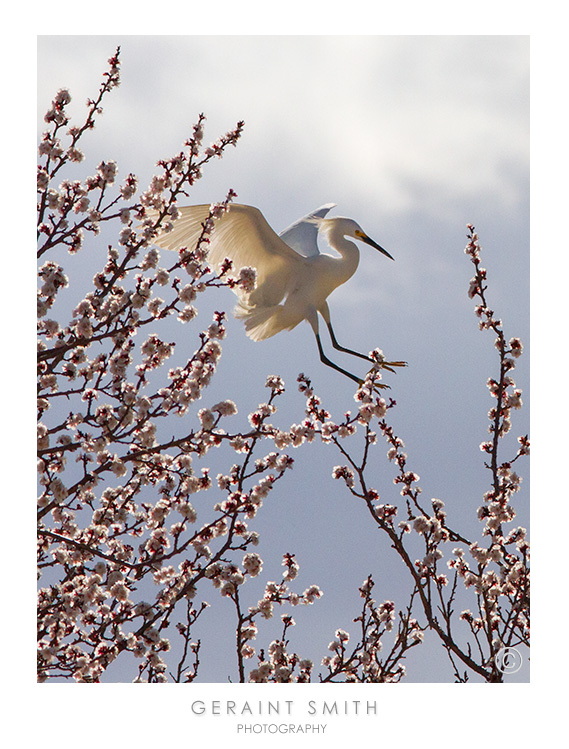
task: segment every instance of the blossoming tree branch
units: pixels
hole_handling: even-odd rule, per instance
[[[101,111],[103,98],[120,83],[118,49],[81,125],[70,124],[68,90],[59,90],[45,116],[46,130],[39,145],[38,186],[38,470],[41,489],[38,504],[38,679],[98,682],[119,658],[135,682],[187,682],[201,678],[202,641],[194,635],[197,620],[207,617],[213,597],[225,599],[234,617],[232,680],[243,682],[393,682],[406,678],[405,655],[428,637],[437,639],[457,681],[502,682],[505,672],[498,656],[504,649],[529,646],[529,552],[525,528],[515,527],[514,499],[520,485],[517,462],[530,451],[527,436],[520,437],[516,453],[503,456],[503,440],[522,401],[512,376],[523,346],[517,337],[508,339],[487,298],[487,271],[481,267],[481,247],[475,229],[470,226],[466,252],[475,269],[469,290],[481,330],[493,333],[498,366],[487,384],[495,403],[489,414],[489,439],[480,446],[488,473],[488,489],[477,509],[481,535],[474,539],[449,524],[442,500],[424,501],[409,457],[388,419],[395,402],[379,396],[380,368],[372,369],[355,394],[357,410],[336,420],[303,374],[297,382],[307,404],[297,423],[284,430],[271,424],[285,389],[281,377],[269,374],[261,404],[249,415],[249,429],[231,431],[229,417],[238,411],[231,399],[198,407],[216,373],[226,332],[224,312],[216,312],[202,330],[197,315],[199,300],[219,287],[254,289],[255,269],[232,267],[230,261],[214,272],[208,265],[208,241],[219,217],[230,208],[233,191],[211,208],[196,246],[182,248],[166,266],[151,241],[178,218],[178,199],[185,199],[210,162],[238,143],[243,122],[207,148],[203,144],[205,118],[201,114],[181,152],[158,164],[160,171],[142,192],[133,173],[121,179],[115,161],[102,161],[89,178],[75,179],[72,171],[84,160],[83,143]],[[361,608],[354,612],[354,631],[331,630],[329,643],[314,642],[311,654],[295,653],[293,609],[302,625],[302,606],[317,605],[323,590],[315,583],[304,589],[296,587],[299,566],[294,553],[283,553],[281,579],[266,581],[261,600],[251,600],[246,581],[263,575],[257,520],[277,487],[284,491],[293,463],[291,447],[308,451],[317,440],[338,456],[332,477],[345,485],[346,500],[364,503],[379,544],[387,544],[408,574],[410,586],[404,600],[375,601],[372,594],[380,570],[371,569],[359,589]],[[384,503],[370,476],[370,466],[386,459],[401,496],[395,504]],[[102,260],[91,282],[72,280],[65,267],[79,252]],[[169,365],[179,348],[166,321],[195,329],[191,354]],[[280,635],[265,643],[262,625],[279,613],[282,621]],[[215,452],[227,466],[214,477],[204,463]],[[116,241],[105,249],[97,238],[106,225],[115,231]],[[470,607],[456,610],[466,596]]]

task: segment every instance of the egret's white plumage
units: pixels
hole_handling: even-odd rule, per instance
[[[305,216],[277,235],[256,207],[231,203],[230,209],[215,221],[214,229],[209,237],[208,262],[218,269],[227,257],[232,261],[234,271],[244,267],[254,267],[257,274],[256,287],[251,293],[235,287],[239,300],[234,314],[244,322],[248,336],[256,341],[268,338],[283,330],[291,330],[303,320],[310,322],[315,334],[322,361],[356,381],[361,380],[335,364],[324,353],[319,335],[318,312],[322,315],[328,327],[333,345],[337,349],[370,361],[368,357],[338,344],[331,324],[327,298],[334,289],[348,280],[356,271],[359,261],[359,249],[345,237],[352,237],[369,244],[391,259],[391,255],[369,238],[354,220],[342,217],[326,218],[327,213],[336,204],[327,204]],[[158,235],[155,244],[164,249],[178,250],[182,247],[193,248],[202,234],[203,224],[210,216],[210,205],[181,207],[172,231]],[[317,238],[319,231],[327,240],[329,245],[340,254],[340,258],[318,252]]]
[[[303,256],[306,257],[318,255],[319,251],[317,239],[318,231],[318,221],[315,219],[324,218],[330,210],[337,205],[334,203],[328,203],[315,210],[299,219],[286,229],[279,233],[280,238],[293,249]]]

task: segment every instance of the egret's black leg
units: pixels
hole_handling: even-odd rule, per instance
[[[331,322],[328,319],[326,322],[329,332],[332,344],[335,349],[358,357],[372,363],[376,363],[375,360],[370,357],[343,346],[337,341]],[[401,361],[393,362],[384,361],[382,364],[382,368],[386,369],[392,372],[395,372],[392,367],[407,366],[406,362]]]
[[[333,347],[337,350],[356,356],[369,362],[373,360],[368,356],[355,351],[343,346],[337,341],[331,322],[327,322],[327,325]]]
[[[317,343],[321,361],[326,365],[336,370],[351,379],[359,385],[361,385],[363,380],[343,369],[337,365],[328,358],[324,352],[319,334],[315,333]]]

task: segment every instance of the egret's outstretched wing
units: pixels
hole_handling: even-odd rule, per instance
[[[285,230],[279,234],[280,238],[290,247],[302,255],[306,257],[314,256],[319,254],[317,242],[318,226],[314,219],[317,218],[323,218],[337,204],[333,203],[328,203],[313,211],[295,222]]]
[[[254,267],[257,272],[257,288],[249,297],[250,305],[278,305],[290,290],[303,259],[275,233],[259,210],[255,207],[231,203],[230,210],[215,221],[213,231],[209,236],[208,259],[212,266],[219,267],[226,257],[233,261],[235,271],[248,266]],[[190,250],[196,243],[202,231],[202,224],[209,216],[209,205],[181,207],[172,232],[159,235],[153,242],[164,249],[177,250],[186,245]]]
[[[164,249],[178,251],[180,248],[185,247],[190,250],[194,249],[203,231],[203,223],[208,218],[210,211],[210,205],[198,205],[178,208],[178,217],[174,222],[172,231],[159,234],[157,238],[153,240],[156,245]],[[155,218],[155,212],[151,210],[150,215]]]

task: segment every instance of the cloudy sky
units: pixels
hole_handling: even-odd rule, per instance
[[[504,322],[506,337],[521,336],[526,353],[516,369],[516,381],[529,401],[529,40],[519,36],[51,36],[38,39],[38,125],[58,87],[70,88],[73,111],[82,116],[86,97],[95,95],[108,57],[121,45],[122,85],[107,97],[102,117],[86,142],[86,174],[102,159],[116,159],[121,173],[135,172],[143,184],[152,177],[155,162],[180,150],[200,112],[207,114],[206,140],[213,141],[243,118],[246,129],[236,148],[208,168],[188,203],[220,201],[231,187],[241,202],[257,206],[277,232],[324,202],[338,203],[332,215],[349,215],[396,258],[394,263],[363,245],[359,272],[328,299],[338,340],[363,352],[379,346],[389,358],[407,360],[409,368],[388,379],[398,407],[389,415],[407,447],[410,468],[420,475],[424,496],[443,499],[452,518],[472,535],[479,527],[474,515],[489,481],[478,446],[487,436],[487,411],[492,405],[485,382],[498,371],[492,335],[479,332],[467,290],[472,267],[464,254],[466,223],[474,223],[480,236],[489,280],[488,300]],[[292,645],[301,653],[319,660],[338,626],[349,630],[360,605],[356,587],[373,571],[378,599],[397,598],[400,572],[362,512],[330,477],[338,456],[326,451],[299,452],[291,479],[271,500],[263,519],[265,544],[260,550],[269,577],[279,575],[281,554],[295,552],[301,568],[300,584],[319,583],[325,598],[299,615]],[[308,324],[261,343],[249,342],[239,322],[232,319],[218,377],[207,400],[210,405],[225,396],[236,400],[242,417],[267,397],[263,387],[267,374],[281,373],[288,388],[280,413],[282,424],[301,421],[303,402],[295,387],[296,374],[304,371],[337,419],[354,406],[352,382],[321,365]],[[439,646],[425,647],[408,662],[409,681],[452,681]],[[397,491],[383,449],[377,452],[379,489],[385,502],[396,501]],[[524,487],[517,500],[519,525],[529,524],[529,474],[523,466]],[[211,653],[204,680],[226,681],[228,667]],[[514,414],[513,438],[529,432],[529,409]],[[229,292],[213,303],[230,311],[234,300]],[[365,372],[358,364],[336,357],[339,363]]]

